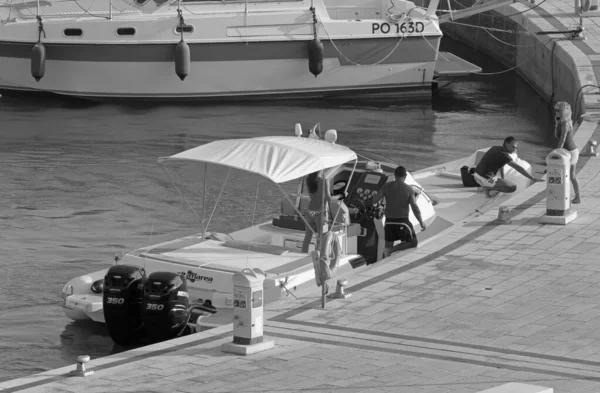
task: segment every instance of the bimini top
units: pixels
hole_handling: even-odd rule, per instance
[[[164,164],[169,161],[178,160],[194,161],[225,166],[260,175],[276,183],[281,183],[302,177],[313,172],[338,166],[357,159],[355,152],[346,147],[321,140],[301,137],[283,136],[272,136],[241,139],[230,139],[214,141],[182,152],[168,157],[162,157],[158,159],[159,164]]]

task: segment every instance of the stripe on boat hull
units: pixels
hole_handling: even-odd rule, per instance
[[[362,65],[433,61],[437,56],[436,50],[441,37],[426,38],[422,37],[410,37],[402,39],[377,38],[344,40],[335,40],[335,46],[328,40],[323,40],[325,58],[338,58],[341,65],[353,65],[357,63]],[[59,44],[45,43],[47,61],[108,62],[144,63],[153,62],[174,62],[176,42],[168,44]],[[192,62],[241,61],[308,59],[308,40],[306,41],[280,41],[262,42],[188,43]],[[33,43],[13,43],[0,41],[0,57],[11,58],[30,59]]]

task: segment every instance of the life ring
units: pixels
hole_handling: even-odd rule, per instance
[[[325,235],[321,243],[319,253],[321,282],[335,277],[335,272],[338,268],[341,251],[341,245],[338,236],[332,231],[328,231]]]

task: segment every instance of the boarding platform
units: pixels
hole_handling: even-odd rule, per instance
[[[434,78],[443,77],[454,77],[467,75],[477,73],[479,73],[483,70],[478,66],[463,59],[452,53],[449,52],[439,51],[434,71]]]

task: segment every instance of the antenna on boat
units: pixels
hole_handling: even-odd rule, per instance
[[[316,133],[318,126],[320,129],[319,123],[317,123],[314,127],[310,129],[308,137],[310,139],[321,139],[320,136]]]
[[[303,179],[305,178],[302,178],[298,184],[297,187],[296,196],[294,204],[295,209],[300,207],[300,205],[302,188],[303,184]],[[295,135],[298,137],[302,137],[303,131],[300,123],[296,123],[295,126]]]

